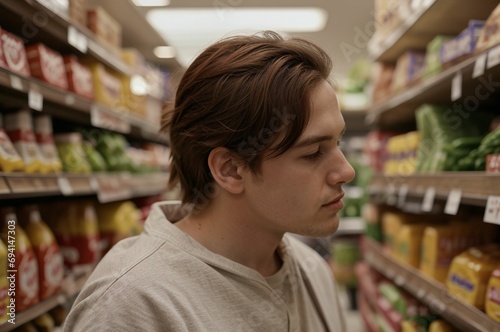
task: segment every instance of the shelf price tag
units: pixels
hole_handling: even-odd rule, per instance
[[[409,186],[407,184],[403,184],[399,189],[398,197],[398,201],[397,205],[400,207],[404,205],[405,204],[407,195],[409,190]]]
[[[14,75],[10,75],[10,83],[12,88],[21,91],[25,90],[24,89],[22,81],[20,77]]]
[[[28,102],[29,108],[30,108],[37,111],[42,111],[43,109],[43,95],[39,92],[34,90],[30,90],[28,94]]]
[[[489,196],[487,202],[485,213],[483,218],[484,222],[496,224],[500,224],[500,196]]]
[[[68,196],[74,194],[74,191],[68,179],[64,177],[59,177],[58,179],[58,183],[59,189],[64,196]]]
[[[87,37],[76,28],[74,26],[70,26],[69,25],[67,34],[68,38],[68,43],[84,54],[87,53],[88,45],[88,41]]]
[[[499,63],[500,65],[500,45],[493,48],[488,52],[488,56],[486,68],[489,69],[498,65]]]
[[[389,205],[395,205],[397,202],[396,191],[396,187],[392,184],[390,184],[387,190],[386,195],[386,203]]]
[[[428,187],[425,192],[422,204],[421,210],[424,212],[428,212],[432,211],[432,207],[433,208],[436,191],[437,190],[433,187]]]
[[[472,78],[476,78],[481,76],[484,74],[486,63],[487,58],[487,54],[481,54],[476,60],[474,66],[472,76]]]
[[[458,71],[452,80],[451,93],[451,101],[455,101],[459,99],[462,95],[462,73]]]
[[[446,203],[444,213],[450,215],[456,215],[458,211],[460,204],[461,200],[461,196],[462,194],[460,189],[454,189],[450,191],[450,192]]]

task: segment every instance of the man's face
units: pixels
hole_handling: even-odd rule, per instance
[[[245,177],[245,190],[244,194],[249,214],[260,223],[261,227],[277,234],[288,232],[309,236],[326,236],[332,234],[338,228],[339,220],[338,213],[342,206],[341,199],[343,195],[341,185],[354,179],[354,171],[337,145],[345,129],[345,123],[339,109],[335,93],[330,85],[326,82],[321,82],[311,95],[312,106],[309,122],[303,133],[294,146],[283,154],[276,158],[264,160],[261,166],[261,174],[250,177]]]

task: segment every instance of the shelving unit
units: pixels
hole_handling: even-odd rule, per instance
[[[151,196],[165,192],[168,181],[168,173],[157,173],[140,175],[124,173],[107,173],[87,175],[72,175],[68,174],[54,175],[31,174],[17,173],[0,173],[0,199],[34,198],[44,196],[75,196],[96,195],[101,203],[130,199],[138,197]]]
[[[80,291],[90,275],[90,272],[77,277],[68,277],[63,282],[62,290],[57,294],[21,312],[16,313],[15,324],[12,324],[8,322],[0,325],[0,332],[6,332],[14,330],[17,327],[28,322],[49,311],[59,305],[61,305],[73,299]]]
[[[435,36],[437,32],[444,35],[456,35],[462,31],[467,25],[470,19],[485,20],[498,3],[496,0],[483,0],[479,5],[477,1],[469,0],[423,0],[419,1],[414,1],[416,8],[408,8],[409,16],[387,36],[380,37],[376,35],[370,41],[368,45],[368,51],[373,61],[390,62],[394,62],[401,54],[410,49],[424,49],[427,45]]]
[[[335,233],[335,237],[350,235],[362,235],[365,229],[365,224],[363,218],[347,217],[345,218],[341,218],[338,229]]]
[[[425,276],[418,270],[410,266],[404,265],[395,260],[376,242],[364,237],[362,244],[365,259],[367,263],[391,280],[398,286],[405,289],[429,307],[434,312],[443,317],[461,331],[470,331],[493,332],[500,331],[500,325],[484,313],[474,307],[468,305],[453,297],[442,284],[431,279]]]
[[[452,83],[457,74],[462,74],[461,93],[462,97],[454,103],[463,107],[463,103],[467,101],[467,97],[476,99],[482,102],[483,107],[493,105],[499,101],[499,97],[492,94],[493,91],[498,91],[498,86],[497,77],[500,77],[500,67],[497,59],[500,55],[500,46],[495,46],[472,57],[464,61],[450,67],[438,74],[427,79],[416,82],[410,87],[404,91],[391,97],[383,102],[373,106],[368,114],[367,119],[368,125],[391,129],[397,128],[399,125],[414,121],[414,113],[416,108],[424,103],[436,103],[451,104]],[[473,78],[474,68],[482,64],[486,66],[482,75]],[[484,61],[485,56],[487,60],[485,64]],[[488,95],[487,101],[484,95]]]

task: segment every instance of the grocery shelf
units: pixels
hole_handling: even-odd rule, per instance
[[[365,223],[363,219],[364,218],[350,217],[346,217],[340,219],[339,227],[338,228],[334,235],[336,237],[340,236],[353,235],[359,235],[364,233],[365,229]]]
[[[30,198],[48,196],[74,196],[97,195],[98,200],[102,203],[110,202],[160,194],[166,191],[169,173],[136,174],[120,173],[103,173],[88,175],[58,174],[37,174],[15,173],[0,173],[0,199]]]
[[[15,74],[4,68],[0,68],[0,107],[6,109],[25,108],[29,108],[29,101],[33,93],[41,94],[43,100],[41,111],[54,117],[78,124],[88,125],[126,134],[136,138],[167,145],[168,141],[166,137],[159,134],[159,128],[158,128],[123,109],[109,107],[84,98],[68,91],[57,88],[35,78],[25,77]]]
[[[134,71],[120,58],[117,52],[97,41],[86,27],[76,26],[62,13],[55,13],[37,1],[31,0],[1,0],[0,7],[15,15],[2,15],[2,27],[28,40],[36,37],[36,41],[42,42],[50,47],[54,48],[61,52],[69,52],[77,54],[86,54],[103,63],[112,69],[120,73],[127,75],[133,75]],[[78,35],[75,42],[70,46],[68,36],[71,33]],[[24,24],[20,24],[20,17]]]
[[[56,306],[64,304],[73,299],[80,291],[90,275],[90,272],[76,277],[74,276],[69,276],[62,282],[62,290],[57,294],[21,312],[15,314],[15,325],[8,322],[0,325],[0,332],[4,332],[11,331],[20,326],[32,320],[56,307]]]
[[[388,175],[378,174],[374,176],[368,190],[370,195],[381,196],[388,198],[391,196],[397,196],[401,188],[406,187],[407,191],[406,196],[420,197],[423,198],[429,188],[435,188],[435,199],[446,199],[452,190],[461,190],[461,203],[478,206],[486,206],[489,195],[500,195],[500,174],[480,172],[442,172],[431,174],[395,175]]]
[[[498,0],[482,0],[480,6],[475,0],[422,0],[417,8],[407,11],[410,13],[389,35],[379,36],[375,34],[368,44],[368,50],[371,57],[374,61],[389,62],[395,62],[399,56],[409,49],[425,49],[428,43],[438,34],[455,36],[465,29],[470,19],[486,20],[491,12],[498,4]]]
[[[398,286],[408,291],[423,303],[427,305],[433,312],[441,316],[453,325],[463,331],[495,332],[500,331],[500,324],[496,322],[481,311],[455,298],[447,290],[444,285],[423,275],[418,269],[412,267],[398,262],[391,257],[390,254],[384,251],[380,244],[368,238],[363,238],[362,245],[365,261],[374,268],[391,280]]]
[[[415,122],[415,110],[424,103],[438,103],[450,105],[450,109],[457,108],[465,109],[465,114],[462,118],[466,118],[470,108],[475,111],[479,102],[483,106],[495,105],[498,101],[498,97],[493,94],[498,91],[498,77],[500,77],[500,67],[498,63],[489,61],[482,75],[473,78],[474,69],[477,63],[484,63],[484,57],[497,58],[500,51],[500,46],[498,45],[479,53],[457,64],[450,66],[438,74],[427,79],[418,81],[408,88],[380,103],[373,105],[366,118],[367,125],[388,129],[398,129],[402,124]],[[462,76],[461,97],[452,104],[451,95],[453,81],[457,74]]]

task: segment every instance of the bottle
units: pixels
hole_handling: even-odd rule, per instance
[[[30,307],[39,302],[39,298],[38,267],[34,251],[27,235],[17,221],[17,216],[13,209],[7,209],[3,214],[3,225],[1,235],[3,241],[10,250],[12,244],[14,247],[15,261],[9,264],[8,268],[15,277],[15,292],[9,292],[8,295],[13,297],[10,301],[15,303],[15,312],[17,313]]]
[[[40,300],[43,300],[55,294],[60,290],[63,279],[63,257],[60,248],[55,239],[54,235],[48,226],[42,221],[39,210],[36,206],[26,207],[28,213],[29,219],[28,223],[26,227],[26,232],[32,244],[37,258],[39,275],[39,282],[40,286],[39,291]]]

